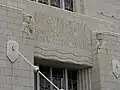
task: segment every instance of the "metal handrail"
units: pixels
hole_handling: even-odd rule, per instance
[[[53,86],[58,90],[63,90],[65,89],[60,89],[51,81],[40,71],[38,66],[34,66],[25,56],[16,49],[15,48],[13,45],[12,50],[13,50],[17,52],[28,64],[32,66],[35,71],[37,72],[43,77]]]

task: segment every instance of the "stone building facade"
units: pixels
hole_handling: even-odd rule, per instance
[[[65,90],[120,90],[120,81],[118,77],[117,79],[113,73],[112,60],[116,59],[119,61],[120,56],[119,53],[120,38],[119,35],[120,31],[119,30],[120,11],[119,7],[120,1],[116,0],[0,0],[0,90],[57,90],[53,86],[48,83],[44,78],[36,74],[31,66],[26,62],[25,62],[21,56],[13,63],[9,59],[6,54],[7,50],[6,51],[8,41],[13,40],[19,43],[19,51],[33,64],[39,66],[41,72],[45,74],[48,78],[60,88],[62,88]]]

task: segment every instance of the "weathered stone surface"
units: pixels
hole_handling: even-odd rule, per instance
[[[112,6],[111,2],[118,2],[113,4],[118,6],[119,1],[107,0],[100,1],[96,0],[90,0],[92,1],[84,0],[79,0],[83,2],[79,5],[84,5],[80,8],[75,10],[76,11],[90,15],[90,16],[86,16],[75,13],[73,13],[45,5],[33,3],[32,1],[26,0],[0,0],[0,14],[0,90],[33,90],[34,84],[33,86],[33,81],[34,75],[32,70],[26,62],[20,57],[14,64],[14,65],[10,62],[6,56],[6,42],[12,39],[17,41],[20,45],[20,51],[24,55],[34,64],[34,55],[40,56],[49,59],[57,59],[58,61],[62,60],[64,62],[66,60],[58,58],[52,56],[59,56],[63,58],[69,58],[67,60],[73,63],[77,63],[81,61],[80,65],[84,64],[93,66],[92,73],[92,90],[119,90],[119,84],[120,84],[119,80],[113,77],[112,70],[111,59],[119,59],[120,55],[119,54],[120,50],[119,49],[119,43],[120,45],[119,37],[112,35],[102,35],[103,39],[99,50],[96,41],[96,33],[92,33],[92,31],[103,31],[107,30],[108,31],[119,32],[119,20],[117,21],[115,20],[119,18],[119,9],[114,6]],[[35,31],[35,38],[33,35],[32,39],[28,31],[24,31],[23,26],[23,10],[25,15],[29,14],[34,17],[33,23]],[[102,10],[104,15],[109,17],[105,17],[99,14]],[[94,16],[104,19],[104,20],[99,19],[94,17],[89,17]],[[116,18],[109,18],[113,15]],[[40,53],[35,55],[35,52]],[[15,8],[7,7],[11,6]],[[43,46],[41,42],[45,44]],[[49,57],[47,56],[51,56],[51,58]],[[81,11],[78,10],[83,10]],[[113,24],[118,24],[116,25]]]

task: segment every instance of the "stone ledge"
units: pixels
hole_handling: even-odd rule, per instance
[[[23,13],[21,10],[21,9],[15,7],[9,6],[2,4],[0,4],[0,9],[4,9],[10,11],[21,13]]]
[[[68,63],[66,62],[70,62],[72,63],[81,65],[92,66],[92,58],[91,53],[83,49],[79,49],[78,51],[78,49],[74,49],[66,47],[62,47],[58,45],[50,44],[52,45],[43,43],[40,44],[36,46],[35,45],[34,56],[40,57],[46,59],[54,59],[58,61],[64,62]]]

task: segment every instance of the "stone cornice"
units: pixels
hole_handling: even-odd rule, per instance
[[[92,66],[92,58],[89,52],[81,49],[81,50],[64,47],[61,47],[57,45],[53,44],[46,43],[42,43],[36,46],[35,47],[34,56],[41,57],[39,58],[51,59],[63,62],[67,62],[77,64],[89,66]]]

